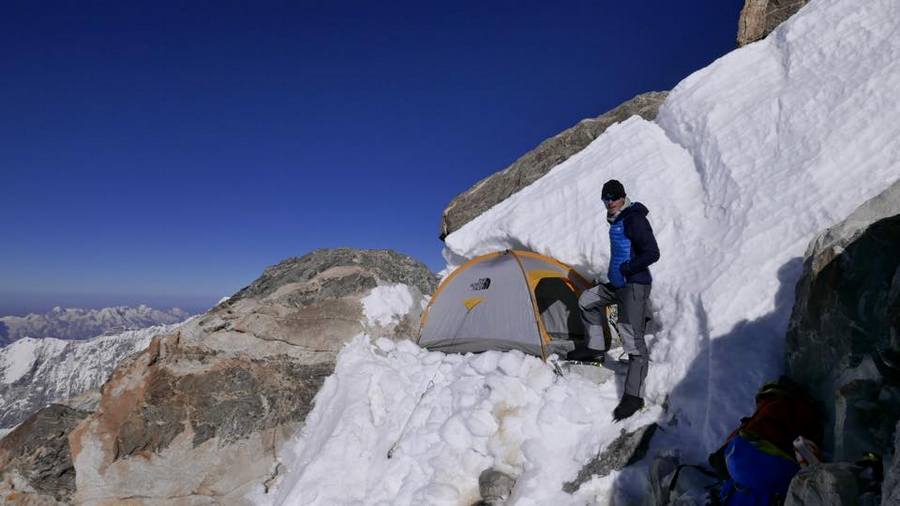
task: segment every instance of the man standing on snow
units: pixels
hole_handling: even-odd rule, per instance
[[[588,342],[586,351],[603,357],[608,345],[604,340],[603,327],[605,317],[605,305],[618,304],[618,329],[625,350],[629,356],[629,363],[622,400],[612,413],[616,421],[627,418],[643,407],[642,388],[647,374],[649,358],[644,335],[652,279],[648,267],[659,259],[659,250],[651,227],[647,219],[648,209],[639,202],[631,203],[627,197],[623,186],[618,180],[609,180],[603,186],[601,196],[607,210],[611,250],[608,272],[609,282],[583,291],[579,301]]]

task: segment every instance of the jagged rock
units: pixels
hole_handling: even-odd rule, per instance
[[[779,25],[788,19],[810,1],[808,0],[746,0],[740,15],[737,42],[738,47],[763,39]]]
[[[144,349],[155,335],[169,333],[175,329],[176,325],[164,325],[99,337],[88,341],[71,341],[52,338],[33,339],[23,338],[0,350],[0,428],[13,427],[41,408],[51,403],[61,403],[77,409],[93,410],[96,398],[94,393],[108,378],[118,363],[126,357]]]
[[[622,434],[603,451],[580,470],[575,480],[563,484],[563,490],[568,493],[574,493],[585,483],[595,476],[603,477],[615,470],[620,470],[644,457],[654,434],[658,426],[654,423],[642,427],[632,432],[626,433],[623,428]]]
[[[893,455],[889,462],[889,466],[885,469],[882,490],[882,504],[886,506],[900,504],[900,422],[895,426],[893,448]]]
[[[858,468],[852,464],[846,463],[825,463],[804,468],[792,480],[784,506],[837,506],[857,504],[860,493],[857,478]]]
[[[803,274],[797,286],[795,304],[787,335],[786,358],[790,376],[808,387],[823,404],[826,414],[825,450],[832,453],[835,460],[855,461],[864,451],[878,451],[890,445],[890,435],[900,413],[900,409],[895,402],[900,376],[895,357],[900,354],[900,184],[896,183],[884,193],[860,207],[844,222],[828,230],[812,242],[806,256]]]
[[[138,504],[166,503],[177,500],[186,504],[226,503],[239,505],[250,490],[272,483],[283,469],[278,460],[281,449],[303,422],[324,379],[332,372],[337,351],[352,337],[372,327],[366,321],[362,303],[375,287],[401,283],[420,297],[437,283],[424,265],[395,252],[341,249],[317,251],[303,257],[286,260],[266,270],[262,277],[201,317],[191,320],[171,334],[155,338],[144,352],[125,361],[102,388],[98,409],[71,433],[70,441],[77,480],[76,501],[93,504],[118,503],[126,497]],[[413,303],[401,320],[418,321],[422,305]],[[405,326],[396,322],[381,329],[390,337],[399,337]]]
[[[475,504],[478,506],[495,506],[504,504],[509,497],[516,483],[516,478],[510,475],[495,469],[487,469],[479,475],[479,487],[482,500]]]
[[[457,196],[451,201],[443,212],[440,234],[441,240],[484,212],[513,194],[537,180],[554,167],[583,149],[600,135],[612,124],[623,121],[635,114],[652,121],[655,117],[668,92],[649,92],[637,96],[621,104],[615,108],[595,118],[583,120],[576,125],[544,141],[503,170],[477,182],[473,187]]]
[[[0,504],[51,504],[71,502],[75,487],[75,475],[68,444],[67,436],[76,425],[88,416],[88,412],[75,410],[61,405],[54,404],[38,411],[0,441]]]

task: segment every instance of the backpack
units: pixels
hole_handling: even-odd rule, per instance
[[[799,435],[821,446],[823,436],[822,411],[818,402],[811,397],[802,386],[783,375],[777,381],[764,384],[755,395],[756,409],[751,416],[742,418],[739,426],[729,434],[722,446],[708,457],[709,463],[722,479],[730,479],[725,461],[724,454],[727,447],[734,437],[740,435],[758,442],[772,453],[778,453],[792,459],[794,454],[793,442]]]

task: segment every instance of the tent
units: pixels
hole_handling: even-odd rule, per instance
[[[583,341],[584,331],[577,300],[582,291],[590,286],[589,282],[572,268],[552,258],[532,252],[507,250],[476,257],[455,270],[439,285],[423,315],[419,345],[432,350],[461,353],[494,350],[518,350],[544,358],[556,351],[554,345],[564,343],[561,348],[573,349],[573,343]]]

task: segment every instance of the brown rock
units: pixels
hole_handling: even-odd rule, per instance
[[[447,236],[492,207],[516,192],[532,183],[547,173],[551,169],[583,149],[600,135],[612,124],[623,121],[636,114],[648,120],[654,120],[657,113],[668,92],[649,92],[637,96],[621,104],[615,108],[595,118],[583,120],[576,125],[546,140],[517,160],[505,169],[477,182],[473,187],[457,196],[449,203],[443,213],[440,234],[442,240]]]
[[[76,500],[89,504],[221,504],[242,504],[248,491],[264,486],[282,471],[278,456],[282,447],[301,426],[323,381],[332,372],[336,355],[346,341],[358,333],[380,331],[382,335],[398,338],[409,328],[405,320],[417,320],[420,307],[417,303],[401,323],[376,330],[364,318],[361,301],[378,284],[405,283],[420,296],[432,290],[437,281],[424,265],[395,252],[341,249],[317,251],[303,257],[290,259],[266,270],[262,277],[204,315],[185,324],[176,333],[155,338],[148,349],[123,363],[102,388],[99,406],[69,437],[77,481]]]
[[[737,42],[738,47],[763,39],[778,26],[789,18],[810,1],[808,0],[746,0],[740,15]]]

